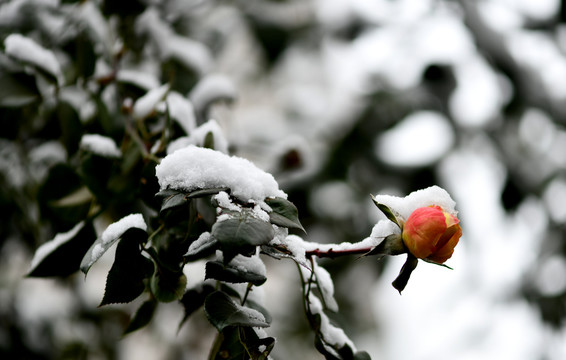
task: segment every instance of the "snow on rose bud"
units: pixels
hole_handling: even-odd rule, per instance
[[[450,258],[462,234],[462,230],[456,217],[444,211],[438,206],[430,206],[415,209],[403,225],[402,239],[409,252],[418,258],[441,264]]]

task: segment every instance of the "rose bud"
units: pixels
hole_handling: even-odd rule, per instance
[[[438,206],[431,206],[429,207],[421,207],[412,212],[404,225],[402,235],[402,239],[409,252],[418,258],[441,264],[450,258],[462,234],[462,230],[456,217],[444,211]]]

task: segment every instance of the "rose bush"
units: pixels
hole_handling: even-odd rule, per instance
[[[423,259],[437,263],[442,264],[452,256],[455,246],[457,245],[462,234],[462,230],[459,224],[459,220],[453,215],[444,211],[438,206],[420,207],[413,211],[403,226],[402,239],[409,252],[417,258]]]

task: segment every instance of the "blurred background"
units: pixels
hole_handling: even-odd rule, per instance
[[[0,1],[0,338],[0,358],[9,359],[205,359],[216,333],[200,312],[177,330],[184,311],[177,303],[161,306],[150,326],[122,338],[122,332],[137,304],[97,307],[113,257],[109,252],[85,279],[80,273],[61,279],[25,278],[35,248],[76,224],[48,204],[54,197],[46,184],[47,175],[57,164],[72,163],[81,133],[99,132],[119,140],[124,129],[121,107],[165,83],[193,102],[197,126],[212,117],[219,123],[232,153],[248,159],[273,175],[299,209],[300,218],[307,231],[306,240],[324,243],[363,240],[380,217],[369,194],[401,195],[436,184],[448,190],[456,202],[464,234],[447,269],[421,262],[401,297],[391,285],[405,259],[344,258],[320,262],[333,275],[340,312],[331,316],[357,344],[375,359],[566,359],[566,240],[566,6],[558,0],[236,0],[230,1],[172,0],[168,1],[134,0],[123,1],[6,0]],[[267,334],[277,337],[274,359],[318,359],[302,309],[299,277],[294,263],[266,259],[268,280],[259,290],[275,320]],[[6,39],[16,33],[33,40],[52,55],[15,50]],[[202,265],[187,266],[189,281],[203,279]]]

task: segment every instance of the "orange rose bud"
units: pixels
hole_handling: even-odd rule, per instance
[[[403,226],[402,239],[409,252],[418,258],[425,259],[437,263],[442,264],[451,257],[462,233],[459,221],[456,217],[444,211],[438,206],[417,208],[409,217]]]

